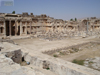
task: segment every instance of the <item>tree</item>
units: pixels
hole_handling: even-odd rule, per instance
[[[70,19],[70,21],[73,21],[73,19]]]
[[[15,14],[15,11],[13,11],[12,14]]]
[[[75,18],[75,21],[77,21],[77,18]]]

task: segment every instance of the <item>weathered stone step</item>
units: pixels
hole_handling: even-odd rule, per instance
[[[28,67],[32,69],[37,70],[40,72],[41,72],[45,75],[58,75],[48,69],[46,69],[40,68],[32,65],[28,65],[25,67]]]

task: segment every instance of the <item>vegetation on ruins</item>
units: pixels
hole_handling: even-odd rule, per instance
[[[77,18],[73,19],[75,20],[71,19],[69,20],[71,21],[75,21],[73,20],[77,21]]]
[[[31,69],[33,69],[32,66]]]
[[[50,70],[50,68],[45,68],[48,70]]]
[[[75,18],[75,21],[77,21],[77,18]]]
[[[15,14],[15,11],[13,11],[12,14]]]
[[[57,57],[59,56],[55,54],[52,56]]]
[[[73,19],[70,19],[70,21],[73,21]]]
[[[84,65],[84,60],[79,60],[75,59],[71,62],[74,63],[81,65]]]
[[[73,49],[76,53],[77,52],[80,50],[78,48],[72,48],[72,51]]]
[[[64,53],[66,52],[60,52],[60,55],[66,55]]]

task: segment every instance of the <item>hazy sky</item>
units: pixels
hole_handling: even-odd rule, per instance
[[[8,6],[2,5],[3,1],[2,3],[3,0],[1,1],[0,12],[3,13],[12,13],[12,11],[15,11],[18,15],[18,13],[21,14],[23,12],[28,12],[30,15],[31,11],[34,15],[47,14],[49,16],[53,17],[57,19],[61,19],[68,20],[72,18],[76,18],[75,17],[79,19],[87,17],[100,17],[100,0],[14,0],[14,5],[12,6]]]

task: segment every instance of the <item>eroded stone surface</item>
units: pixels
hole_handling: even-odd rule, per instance
[[[23,66],[23,67],[18,64],[14,63],[12,59],[11,61],[11,59],[6,57],[5,55],[0,53],[0,75],[46,75],[41,72],[37,70],[37,71],[33,69],[26,67]]]

